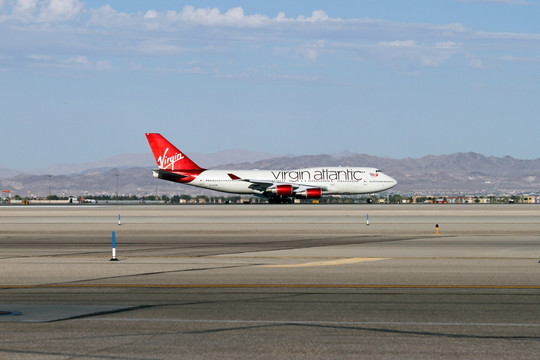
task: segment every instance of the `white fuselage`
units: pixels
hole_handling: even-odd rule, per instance
[[[253,183],[273,185],[286,184],[291,184],[298,190],[309,188],[321,188],[323,194],[365,194],[383,191],[395,186],[397,181],[375,168],[365,167],[318,167],[290,170],[206,170],[202,172],[192,181],[186,184],[229,193],[250,194],[261,194],[265,192],[263,188],[253,185]]]

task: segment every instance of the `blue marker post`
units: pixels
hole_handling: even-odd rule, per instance
[[[117,257],[116,256],[116,244],[115,237],[115,233],[113,230],[112,235],[112,259],[111,257],[110,261],[118,261]]]
[[[369,225],[369,214],[366,214],[366,225]]]
[[[118,216],[118,225],[121,225],[121,217],[119,213]]]

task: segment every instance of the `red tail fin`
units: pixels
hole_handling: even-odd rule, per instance
[[[203,170],[199,166],[182,153],[159,133],[146,133],[146,136],[155,158],[158,166],[160,169],[173,170]]]

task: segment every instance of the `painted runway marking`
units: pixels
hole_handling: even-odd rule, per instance
[[[313,262],[297,264],[288,264],[266,265],[262,265],[258,267],[266,268],[282,268],[305,267],[330,266],[343,265],[357,263],[385,260],[388,258],[347,258],[345,259],[341,259],[326,261]]]

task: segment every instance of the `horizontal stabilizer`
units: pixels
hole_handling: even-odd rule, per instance
[[[185,178],[187,178],[190,176],[170,172],[160,169],[157,169],[153,170],[153,176],[157,178],[166,180],[170,181],[181,182],[179,181]]]

